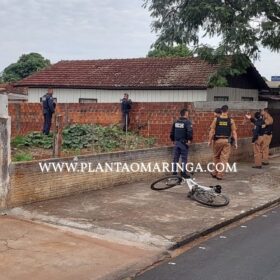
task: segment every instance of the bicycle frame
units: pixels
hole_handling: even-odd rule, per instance
[[[193,180],[195,179],[185,178],[182,177],[182,182],[187,185],[190,191],[192,191],[194,187],[200,188],[206,191],[208,191],[212,190],[212,188],[200,185],[196,182]]]
[[[179,185],[179,186],[184,184],[188,186],[189,192],[187,196],[192,199],[200,203],[208,206],[217,207],[224,206],[228,205],[229,201],[228,197],[221,193],[222,187],[219,185],[213,186],[209,186],[209,187],[201,185],[196,182],[194,178],[186,178],[176,175],[170,175],[159,179],[155,181],[151,184],[151,189],[157,191],[169,189]]]

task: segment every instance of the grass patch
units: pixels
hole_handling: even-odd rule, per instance
[[[33,158],[32,154],[28,153],[20,152],[14,155],[16,156],[13,157],[13,161],[19,162],[26,161],[31,161]]]

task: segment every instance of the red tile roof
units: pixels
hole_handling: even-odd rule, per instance
[[[90,60],[62,61],[55,64],[50,67],[32,75],[18,82],[15,86],[44,87],[83,88],[120,89],[168,89],[172,88],[185,89],[203,89],[207,88],[208,80],[211,74],[213,74],[217,68],[217,65],[211,65],[206,62],[194,57],[188,58],[152,58],[120,59]]]
[[[4,92],[11,93],[27,95],[27,88],[25,87],[14,87],[14,84],[8,83],[0,83],[0,92]]]

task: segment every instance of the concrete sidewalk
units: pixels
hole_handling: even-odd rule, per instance
[[[262,170],[252,169],[250,164],[243,163],[237,164],[238,173],[227,174],[225,181],[217,181],[205,173],[197,174],[196,178],[199,184],[210,185],[221,184],[224,192],[229,196],[231,202],[228,206],[220,208],[209,208],[187,198],[187,187],[179,186],[165,191],[157,192],[150,190],[150,182],[144,182],[131,185],[126,185],[77,195],[33,204],[18,208],[11,209],[7,214],[22,218],[48,223],[53,225],[66,227],[70,230],[77,229],[89,234],[93,234],[97,237],[107,240],[128,246],[131,241],[141,247],[135,251],[139,250],[150,259],[157,259],[161,257],[159,253],[183,244],[197,237],[222,226],[262,208],[280,201],[280,157],[272,158],[270,166],[265,166]],[[135,273],[140,267],[144,268],[147,263],[145,261],[132,269]],[[133,262],[131,258],[132,263],[128,262],[126,267],[133,267]],[[109,272],[111,262],[108,258],[107,266]],[[79,278],[84,279],[97,279],[91,274],[92,278]],[[111,271],[112,278],[116,271]],[[99,262],[105,266],[106,260],[104,255],[105,263]],[[148,246],[143,250],[143,245]]]
[[[153,249],[118,244],[83,235],[76,232],[71,232],[32,222],[17,219],[5,216],[0,218],[0,280],[7,280],[35,279],[39,280],[50,279],[54,280],[75,279],[117,279],[128,273],[132,273],[159,260],[163,256],[161,252]]]

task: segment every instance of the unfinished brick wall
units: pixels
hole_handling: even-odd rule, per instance
[[[213,111],[197,111],[192,103],[134,103],[131,115],[131,129],[138,132],[142,135],[147,136],[152,136],[156,138],[159,144],[164,145],[171,145],[169,137],[171,126],[178,116],[181,109],[187,107],[190,111],[190,118],[192,119],[194,132],[194,142],[198,143],[207,141],[209,127],[213,119]],[[74,123],[107,125],[114,124],[119,124],[121,119],[120,106],[118,103],[107,103],[85,104],[66,103],[57,105],[57,113],[63,115],[63,126]],[[37,103],[23,103],[21,104],[9,104],[9,113],[12,119],[12,136],[23,135],[32,131],[41,131],[43,122],[41,105]],[[234,119],[238,128],[239,137],[250,137],[252,128],[250,123],[244,121],[244,110],[232,111],[229,113]]]

